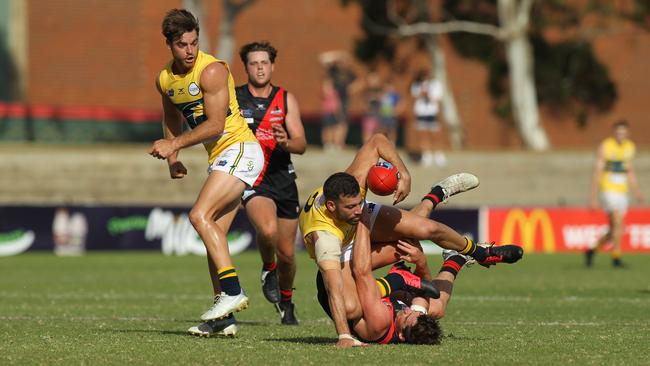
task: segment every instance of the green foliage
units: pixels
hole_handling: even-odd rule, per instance
[[[578,9],[572,8],[563,1],[548,1],[533,9],[533,25],[529,38],[533,49],[535,70],[535,80],[539,103],[550,107],[557,112],[563,112],[574,116],[580,125],[585,125],[589,111],[603,112],[608,110],[613,106],[617,96],[615,84],[609,77],[608,69],[596,58],[589,43],[584,41],[566,40],[556,43],[550,43],[540,35],[545,27],[550,25],[561,26],[577,26],[581,15]],[[495,100],[494,112],[501,117],[507,117],[510,113],[505,113],[509,104],[508,69],[502,43],[488,36],[465,33],[450,34],[450,38],[455,49],[465,57],[476,59],[486,64],[489,70],[488,90]],[[474,0],[470,1],[445,1],[445,10],[455,19],[493,24],[497,23],[495,2]],[[603,13],[611,8],[611,4],[600,4]]]
[[[565,106],[572,101],[580,105],[592,108],[600,112],[608,110],[613,106],[617,96],[616,88],[613,82],[609,77],[607,68],[597,60],[589,43],[578,41],[568,41],[555,44],[550,44],[540,37],[536,35],[530,38],[535,54],[535,60],[545,60],[539,63],[535,69],[535,76],[537,83],[538,98],[540,103],[557,106]]]
[[[591,45],[585,41],[568,39],[555,43],[550,43],[541,36],[545,26],[574,27],[579,25],[580,20],[587,12],[596,11],[605,16],[617,15],[611,3],[606,1],[589,1],[585,8],[574,7],[563,0],[537,2],[533,9],[530,39],[534,54],[535,80],[540,104],[550,106],[554,111],[574,116],[581,125],[587,122],[588,115],[592,112],[603,112],[611,109],[617,98],[616,86],[609,76],[608,70],[594,55]],[[490,71],[487,88],[494,101],[494,112],[502,118],[509,118],[509,95],[508,70],[502,42],[489,36],[458,32],[449,34],[452,45],[462,56],[482,61]],[[372,1],[358,0],[364,15],[362,26],[365,35],[356,42],[355,55],[362,61],[370,64],[378,59],[392,60],[397,40],[390,37],[385,31],[395,27],[387,17],[387,0]],[[442,5],[445,20],[462,20],[498,25],[497,1],[477,0],[445,0]],[[622,16],[647,21],[650,0],[635,1],[634,12]],[[354,0],[341,0],[345,4],[351,4]],[[384,33],[377,31],[384,28]],[[412,2],[411,7],[417,6]]]
[[[385,0],[341,0],[343,6],[347,6],[353,3],[358,3],[362,10],[363,17],[361,21],[361,26],[364,32],[363,36],[355,41],[355,47],[354,54],[356,58],[365,63],[370,64],[379,59],[392,60],[394,56],[395,43],[390,37],[390,30],[396,27],[388,18],[388,12],[387,7],[389,3]]]
[[[246,252],[233,258],[243,285],[251,299],[251,308],[237,314],[239,332],[237,338],[197,338],[186,335],[186,329],[197,323],[198,315],[210,305],[211,292],[205,258],[195,256],[167,257],[157,253],[106,252],[73,258],[63,258],[44,253],[31,253],[13,257],[0,257],[0,365],[76,365],[80,364],[159,365],[178,364],[255,365],[271,363],[295,365],[318,364],[382,365],[395,363],[411,365],[449,364],[458,365],[568,364],[631,365],[646,364],[650,357],[647,341],[650,325],[647,311],[650,304],[650,255],[624,256],[630,268],[623,270],[611,269],[608,256],[597,257],[595,268],[585,269],[580,255],[527,255],[516,265],[501,265],[488,269],[478,266],[465,269],[459,274],[446,316],[441,322],[445,334],[441,346],[375,345],[365,348],[338,350],[333,345],[336,338],[333,325],[315,301],[315,265],[304,252],[298,252],[294,299],[300,324],[296,327],[281,326],[276,311],[262,296],[259,281],[260,260],[257,252]],[[434,271],[441,263],[440,257],[430,257],[430,266]]]

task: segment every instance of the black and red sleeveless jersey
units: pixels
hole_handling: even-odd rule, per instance
[[[387,344],[391,344],[400,343],[400,340],[395,328],[395,320],[399,311],[404,309],[408,307],[407,305],[400,301],[389,297],[387,298],[382,298],[381,300],[389,309],[392,315],[391,322],[390,326],[386,333],[378,339],[374,340],[366,340],[360,337],[356,334],[357,338],[363,342],[370,343]]]
[[[236,87],[236,94],[241,113],[247,122],[249,127],[256,136],[264,152],[265,164],[261,174],[253,186],[256,187],[262,184],[266,184],[276,187],[283,187],[297,179],[291,159],[290,153],[279,147],[273,135],[272,124],[276,123],[282,125],[286,132],[285,118],[287,113],[287,91],[277,86],[272,86],[272,90],[268,98],[261,98],[253,96],[250,92],[247,84]]]

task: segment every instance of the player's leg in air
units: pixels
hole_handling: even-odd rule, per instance
[[[440,203],[445,201],[451,196],[478,187],[479,181],[477,177],[468,173],[460,173],[449,177],[434,185],[429,193],[423,197],[421,203],[409,212],[390,206],[382,206],[372,227],[371,238],[373,242],[390,241],[395,241],[401,238],[412,238],[420,240],[430,240],[443,248],[454,250],[472,257],[480,264],[487,267],[499,263],[516,263],[523,255],[523,249],[515,245],[502,245],[498,246],[483,244],[476,244],[470,239],[462,236],[448,226],[428,218],[432,210]]]

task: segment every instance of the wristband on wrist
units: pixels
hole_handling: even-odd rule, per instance
[[[425,307],[418,305],[412,305],[410,306],[411,310],[419,312],[423,314],[427,314],[427,309]]]
[[[343,334],[339,334],[338,337],[339,340],[345,339],[349,339],[354,340],[354,338],[349,334],[345,333]]]

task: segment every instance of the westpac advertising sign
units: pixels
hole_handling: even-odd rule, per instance
[[[568,251],[582,251],[594,244],[599,237],[606,233],[609,229],[607,217],[603,211],[580,208],[490,208],[485,216],[487,223],[483,223],[487,229],[486,237],[488,241],[495,241],[499,243],[514,243],[522,246],[526,252],[537,252],[550,253]],[[622,243],[622,250],[632,252],[650,252],[650,209],[644,208],[636,208],[628,211],[625,217],[625,225]]]

